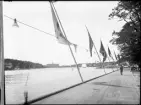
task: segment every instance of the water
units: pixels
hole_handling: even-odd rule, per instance
[[[5,82],[6,100],[6,104],[19,104],[24,102],[24,91],[28,91],[28,100],[31,100],[37,98],[41,96],[46,95],[55,91],[68,87],[81,82],[81,80],[78,72],[76,68],[45,68],[43,69],[39,69],[21,70],[9,71],[5,71]],[[80,68],[80,71],[84,80],[88,80],[101,75],[105,74],[104,69],[98,69],[90,67],[86,67],[88,68]],[[110,69],[105,69],[106,73],[112,72],[114,70]],[[116,70],[116,69],[117,68],[113,69]]]

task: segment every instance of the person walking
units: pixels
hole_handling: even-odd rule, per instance
[[[120,72],[122,76],[123,73],[123,66],[121,65],[120,68]]]

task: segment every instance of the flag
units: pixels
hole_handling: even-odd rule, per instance
[[[62,30],[61,29],[58,21],[52,6],[50,2],[52,15],[54,26],[55,32],[57,40],[59,43],[64,44],[66,45],[71,44],[66,38],[63,34]]]
[[[105,49],[102,43],[102,40],[101,42],[100,53],[102,54],[103,58],[103,62],[106,60],[107,56]]]
[[[89,32],[87,28],[88,27],[86,27],[88,33],[89,41],[89,45],[90,55],[92,58],[92,49],[94,44]]]
[[[53,5],[50,1],[51,10],[53,19],[53,20],[55,31],[57,39],[59,43],[67,45],[73,45],[73,43],[71,43],[67,40],[66,35],[65,36],[65,38],[62,32],[63,31],[64,31],[60,21],[58,21],[59,19],[59,17],[57,21],[57,18],[58,16],[56,11],[54,7],[54,10],[53,9],[54,6]],[[79,75],[81,78],[81,79],[83,83],[83,79],[80,72],[79,67],[80,66],[78,66],[72,51],[71,47],[69,46],[70,50],[71,53],[75,63],[78,70]],[[61,30],[59,25],[59,23],[61,26]],[[56,12],[56,16],[55,14]],[[65,34],[65,32],[63,33]]]
[[[114,60],[113,58],[110,50],[108,46],[108,53],[110,57]]]

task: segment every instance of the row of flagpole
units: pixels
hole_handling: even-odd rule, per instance
[[[45,33],[45,34],[48,34],[48,35],[55,37],[55,35],[51,34],[27,24],[26,24],[20,21],[17,21],[17,19],[14,19],[6,15],[4,15],[6,17],[10,19],[14,20],[14,23],[13,26],[19,27],[19,25],[17,24],[17,22],[29,27],[32,28],[41,32]],[[86,50],[86,51],[91,51],[90,50],[76,44],[73,44],[75,46],[75,50],[76,50],[76,47],[80,47]],[[109,54],[111,58],[112,57],[112,60],[114,61],[114,58],[111,56],[111,54]],[[108,53],[109,53],[109,47],[108,47]],[[116,55],[114,50],[114,55]],[[115,57],[117,61],[117,57]],[[96,48],[95,45],[94,46]],[[97,52],[96,52],[97,53]],[[111,53],[111,52],[110,52]]]
[[[42,30],[32,26],[24,23],[25,22],[18,21],[16,18],[14,19],[6,15],[3,15],[6,17],[10,19],[14,20],[14,22],[13,26],[19,27],[19,24],[18,26],[17,22],[29,27],[44,33],[51,36],[55,37],[55,35],[48,33]],[[71,44],[74,45],[76,51],[76,47],[80,47],[86,49],[84,50],[88,51],[90,50],[83,47],[73,43]]]
[[[39,29],[32,26],[24,23],[20,21],[19,22],[16,18],[14,19],[6,15],[3,15],[6,17],[10,19],[14,20],[14,22],[13,26],[19,27],[19,24],[18,26],[17,22],[29,27],[44,33],[51,36],[55,37],[55,35],[51,34]],[[90,51],[90,50],[76,44],[73,44],[75,48],[75,50],[76,52],[76,48],[79,47],[80,47],[86,50],[86,51]],[[113,57],[112,58],[111,54],[109,54],[110,56],[110,58],[111,56],[113,61],[114,61]],[[109,46],[108,48],[108,54],[109,52]],[[115,57],[116,59],[117,61],[117,57]],[[95,48],[95,45],[94,46]],[[114,54],[115,56],[115,53]]]
[[[78,45],[72,43],[67,40],[66,35],[61,23],[56,11],[54,6],[52,2],[51,10],[52,8],[51,12],[52,10],[53,20],[55,17],[56,16],[59,22],[57,23],[60,23],[63,33],[61,31],[62,35],[63,36],[59,37],[56,35],[56,39],[57,38],[59,43],[64,44],[66,44],[63,42],[69,43],[69,48],[71,48],[70,45],[73,45],[75,49],[76,50],[78,46]],[[100,62],[101,62],[101,60],[100,55],[99,55],[95,46],[94,42],[93,42],[89,32],[86,26],[85,26],[87,30],[89,38],[89,48],[91,58],[92,56],[92,48],[94,45],[95,51],[96,53]],[[106,60],[107,56],[107,54],[105,50],[101,40],[100,39],[101,44],[100,53],[102,54],[103,58],[103,62]],[[46,32],[31,26],[19,21],[18,22],[20,23],[35,29],[39,31],[43,32],[52,36],[55,36]],[[114,61],[114,60],[111,54],[109,47],[108,46],[108,51],[109,55],[108,59],[110,63],[109,57],[111,57],[113,61]],[[17,21],[18,20],[14,19],[14,25],[18,27],[19,27],[17,23]],[[53,26],[55,27],[56,30],[58,28],[56,26],[60,25],[58,24],[57,24]],[[13,19],[5,15],[4,16],[9,18],[11,19]],[[116,59],[117,61],[117,59],[116,55],[115,55]],[[102,63],[100,64],[104,67]],[[70,51],[72,52],[72,48]],[[75,60],[74,56],[73,54],[73,57]],[[55,34],[56,32],[56,31],[55,29]],[[50,4],[51,6],[51,1]],[[86,48],[85,49],[88,51]],[[115,52],[113,53],[115,54]],[[91,44],[93,45],[90,45]],[[76,60],[75,61],[76,63]]]
[[[98,53],[94,43],[88,30],[86,26],[86,28],[88,33],[89,41],[89,43],[90,55],[92,58],[92,49],[94,45],[94,47],[96,52],[100,62],[101,63],[101,59]],[[106,75],[105,68],[104,70],[104,71]],[[103,64],[101,64],[101,66],[102,68]]]
[[[80,77],[82,82],[84,82],[83,78],[82,77],[81,73],[76,60],[74,56],[73,52],[70,46],[71,45],[75,46],[76,48],[77,46],[77,45],[72,43],[68,40],[62,25],[59,18],[56,10],[54,6],[52,1],[50,1],[50,3],[52,15],[54,26],[56,37],[59,43],[63,44],[68,45],[70,51],[75,63]],[[0,76],[1,81],[0,85],[1,89],[1,105],[5,104],[5,85],[4,81],[5,76],[3,75],[4,73],[4,55],[3,51],[4,53],[3,38],[3,12],[2,1],[0,1],[0,71],[1,75],[0,73],[1,78]],[[92,48],[94,47],[95,50],[101,64],[104,69],[105,74],[106,73],[105,71],[104,64],[103,66],[105,59],[106,61],[107,55],[107,54],[103,45],[102,41],[100,39],[101,44],[100,51],[99,51],[103,57],[103,58],[102,62],[100,56],[92,39],[87,27],[85,26],[87,30],[89,39],[89,48],[91,58],[92,56]],[[111,57],[114,62],[113,56],[112,58],[111,52],[109,48],[109,45],[108,47],[108,51],[109,57]],[[43,32],[47,34],[50,34],[48,33],[47,33],[34,27],[28,25],[30,27]],[[119,54],[117,57],[114,50],[114,54],[117,61],[119,57]],[[17,21],[15,18],[14,20],[15,24]],[[23,24],[25,23],[19,22]],[[24,24],[26,25],[28,24]],[[110,63],[110,60],[109,61]]]
[[[59,18],[56,10],[51,0],[50,3],[52,15],[54,26],[56,37],[59,43],[63,44],[68,45],[73,58],[79,73],[79,75],[81,78],[81,79],[83,83],[83,79],[81,75],[80,71],[75,58],[71,48],[70,45],[74,45],[70,42],[68,41],[70,40],[68,40],[62,25]],[[87,30],[89,39],[89,48],[91,58],[92,56],[92,49],[94,45],[94,47],[96,52],[100,62],[101,62],[101,59],[98,53],[94,43],[88,30],[86,26],[85,26]],[[106,59],[107,58],[109,59],[109,63],[110,61],[109,57],[108,57],[105,49],[101,40],[99,41],[101,42],[100,53],[102,54],[103,58],[103,60],[101,64],[102,66],[103,69],[104,67],[104,72],[106,73],[104,66],[104,62]],[[113,56],[112,58],[111,52],[109,48],[109,45],[108,47],[108,51],[109,55],[113,60],[114,62]]]
[[[17,24],[20,23],[24,25],[39,31],[51,36],[55,37],[55,35],[48,33],[42,30],[27,24],[16,19],[17,18],[14,19],[6,15],[3,16],[6,17],[12,20],[14,20],[14,22],[13,26],[18,27],[20,26]],[[75,46],[85,49],[87,51],[89,51],[89,49],[88,49],[76,44],[73,45],[77,45]],[[17,22],[18,22],[18,23],[17,23]]]

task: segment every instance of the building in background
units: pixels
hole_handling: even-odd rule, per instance
[[[53,64],[48,64],[45,66],[51,68],[58,67],[59,67],[59,64],[51,63]]]

